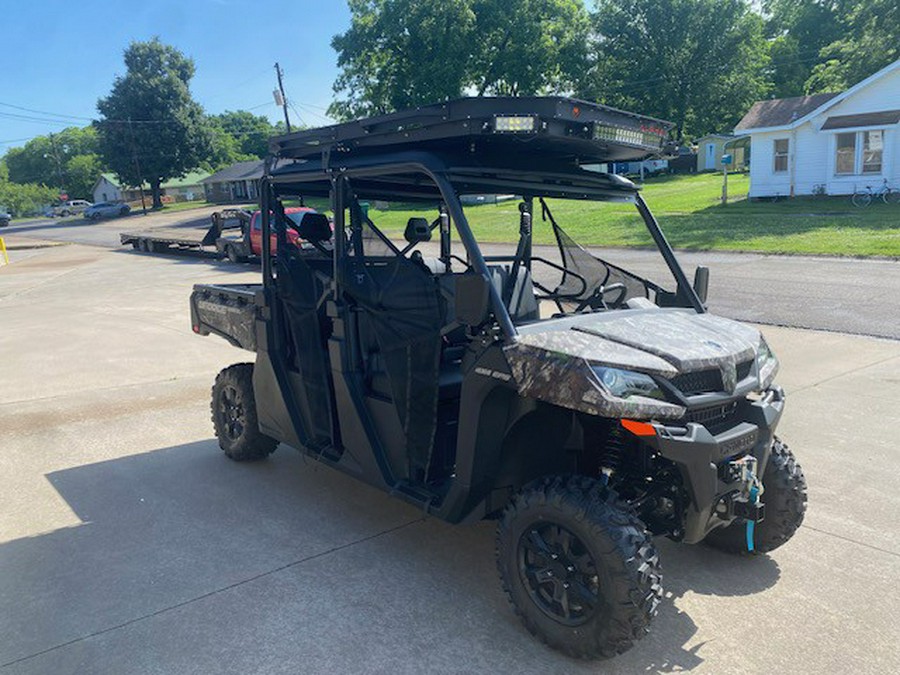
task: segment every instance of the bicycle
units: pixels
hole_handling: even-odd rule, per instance
[[[900,203],[900,191],[891,188],[888,184],[887,179],[884,179],[882,184],[877,191],[867,185],[864,190],[855,191],[851,198],[852,204],[857,207],[863,208],[869,205],[875,199],[880,198],[886,204],[896,204]]]

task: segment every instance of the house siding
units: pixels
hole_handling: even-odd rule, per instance
[[[786,196],[790,194],[790,174],[796,152],[795,143],[791,142],[789,146],[788,169],[785,173],[774,173],[774,141],[778,139],[787,138],[792,141],[791,132],[764,132],[751,135],[750,188],[749,197]]]

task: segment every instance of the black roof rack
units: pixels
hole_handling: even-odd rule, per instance
[[[589,102],[563,97],[471,97],[275,137],[269,142],[273,157],[288,159],[310,159],[323,156],[325,164],[340,162],[336,155],[345,157],[411,150],[456,154],[477,151],[480,163],[490,165],[495,157],[504,159],[504,164],[517,155],[560,163],[579,164],[637,160],[662,154],[671,123]]]

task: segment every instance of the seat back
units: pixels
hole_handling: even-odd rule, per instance
[[[523,266],[519,267],[515,280],[511,279],[511,273],[507,266],[493,265],[488,268],[494,285],[501,298],[508,299],[506,303],[510,316],[514,323],[536,320],[539,318],[539,310],[530,270]]]

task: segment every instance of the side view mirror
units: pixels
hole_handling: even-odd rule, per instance
[[[704,266],[698,266],[695,271],[693,286],[694,289],[701,302],[705,305],[707,301],[709,281],[709,269]]]
[[[456,319],[463,324],[473,327],[478,326],[486,321],[490,307],[490,282],[479,273],[470,273],[457,276],[455,298],[455,311]]]
[[[427,219],[420,217],[413,217],[408,220],[404,233],[404,237],[407,242],[411,244],[423,242],[427,242],[431,240],[431,229]]]

